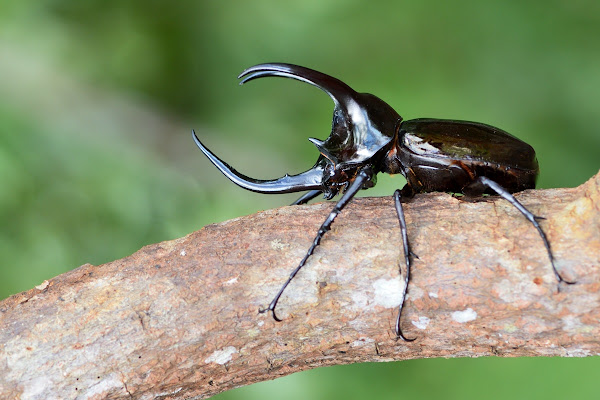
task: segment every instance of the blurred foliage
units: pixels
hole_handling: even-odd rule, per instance
[[[234,77],[244,68],[260,62],[283,61],[312,67],[340,78],[358,90],[372,92],[387,101],[406,118],[431,117],[477,120],[501,127],[535,146],[541,166],[540,187],[577,186],[598,171],[600,80],[600,3],[591,0],[482,2],[474,0],[376,1],[307,0],[297,3],[257,0],[252,2],[182,1],[174,2],[144,1],[4,0],[0,5],[0,211],[2,226],[0,233],[0,299],[87,262],[99,264],[131,254],[143,245],[182,236],[207,224],[292,202],[293,196],[261,196],[234,188],[195,150],[188,131],[194,126],[212,149],[250,176],[274,177],[308,168],[317,157],[306,137],[327,137],[332,107],[327,97],[307,85],[272,78],[239,88]],[[223,394],[220,398],[396,398],[416,396],[442,398],[533,398],[592,397],[599,360],[595,359],[504,359],[420,360],[388,364],[347,366],[310,371]],[[382,176],[368,195],[390,195],[403,179]]]

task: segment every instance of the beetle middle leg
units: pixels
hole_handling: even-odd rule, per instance
[[[282,320],[275,314],[275,309],[280,298],[286,288],[316,249],[325,233],[330,229],[331,225],[337,216],[352,199],[355,195],[368,181],[372,179],[374,174],[371,167],[367,166],[360,170],[355,179],[335,206],[321,226],[311,246],[297,267],[292,272],[288,278],[267,308],[260,308],[258,313],[263,313],[271,311],[273,317],[277,322]],[[314,194],[312,190],[306,195],[301,197],[299,200],[310,194]],[[316,197],[317,193],[312,197]]]
[[[413,255],[410,249],[407,233],[407,228],[402,205],[401,202],[401,191],[397,189],[393,196],[400,226],[401,234],[406,265],[405,282],[398,311],[395,328],[396,337],[408,342],[413,341],[417,338],[408,339],[403,334],[400,326],[403,307],[407,293],[408,285],[410,278],[410,256]],[[402,274],[400,265],[398,271]]]
[[[492,190],[509,202],[523,214],[533,225],[537,230],[542,239],[551,263],[553,271],[559,283],[564,282],[567,284],[574,284],[575,282],[564,279],[558,271],[554,263],[554,259],[549,242],[544,232],[538,222],[542,217],[537,216],[532,213],[526,208],[510,193],[500,185],[494,181],[484,176],[479,176],[474,183],[476,185],[481,185]]]

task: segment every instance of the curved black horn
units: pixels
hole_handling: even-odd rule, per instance
[[[257,180],[246,176],[238,172],[226,163],[220,159],[201,143],[192,129],[192,136],[197,146],[222,173],[233,182],[243,188],[254,192],[271,194],[296,192],[300,191],[322,189],[323,168],[318,163],[312,169],[297,175],[286,175],[278,179],[272,180]]]
[[[307,68],[291,64],[277,63],[267,63],[253,66],[243,71],[237,78],[242,79],[240,85],[255,79],[267,76],[279,76],[294,79],[308,83],[315,86],[324,91],[332,98],[336,105],[341,104],[348,107],[349,103],[354,102],[357,94],[353,89],[338,79],[320,72]]]

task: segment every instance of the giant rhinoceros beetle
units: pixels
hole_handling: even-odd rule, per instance
[[[547,251],[554,274],[559,282],[572,283],[563,278],[557,271],[549,242],[537,220],[542,218],[531,213],[511,194],[535,187],[539,169],[534,149],[526,143],[498,128],[475,122],[435,119],[419,119],[403,121],[400,115],[386,103],[374,95],[357,92],[338,79],[308,68],[283,63],[268,63],[247,68],[239,77],[242,84],[261,77],[276,76],[295,79],[313,85],[327,93],[335,103],[331,134],[325,141],[309,138],[321,154],[312,168],[297,175],[286,175],[276,180],[256,180],[241,174],[220,159],[204,146],[192,130],[193,137],[198,147],[223,174],[242,188],[256,192],[273,194],[306,191],[294,204],[303,204],[322,193],[327,200],[342,192],[342,196],[321,226],[308,251],[268,306],[261,313],[271,311],[274,319],[281,322],[274,310],[284,290],[313,253],[337,216],[360,189],[373,187],[377,173],[402,174],[408,182],[402,190],[396,190],[393,196],[400,226],[406,267],[405,283],[395,325],[396,336],[406,341],[415,340],[405,338],[401,328],[401,315],[410,277],[411,255],[401,198],[409,198],[418,193],[440,191],[475,196],[486,194],[500,195],[518,209],[537,230]]]

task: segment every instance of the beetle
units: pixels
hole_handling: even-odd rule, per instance
[[[224,175],[242,188],[259,193],[274,194],[307,191],[293,205],[306,203],[321,194],[328,200],[341,193],[342,195],[322,225],[305,255],[267,307],[259,309],[260,313],[271,312],[275,321],[282,321],[274,312],[282,293],[313,253],[337,216],[360,190],[374,187],[377,173],[402,174],[408,181],[403,188],[394,192],[393,197],[399,223],[403,245],[404,261],[406,265],[405,282],[395,324],[396,337],[408,342],[416,339],[404,336],[401,327],[401,317],[410,279],[411,258],[415,256],[410,249],[402,204],[402,200],[413,198],[414,194],[429,192],[449,192],[474,197],[490,194],[499,195],[519,210],[538,232],[547,252],[557,282],[574,283],[562,277],[556,267],[549,242],[538,221],[544,218],[534,215],[511,194],[535,187],[539,169],[534,149],[528,144],[499,128],[476,122],[424,118],[405,121],[391,106],[372,94],[357,92],[336,78],[308,68],[285,63],[265,63],[248,68],[239,75],[240,85],[258,78],[273,76],[295,79],[315,86],[329,95],[334,103],[333,119],[331,133],[325,141],[308,138],[317,148],[320,154],[314,166],[305,172],[272,180],[257,180],[241,174],[219,158],[203,145],[192,129],[192,136],[197,146]]]

